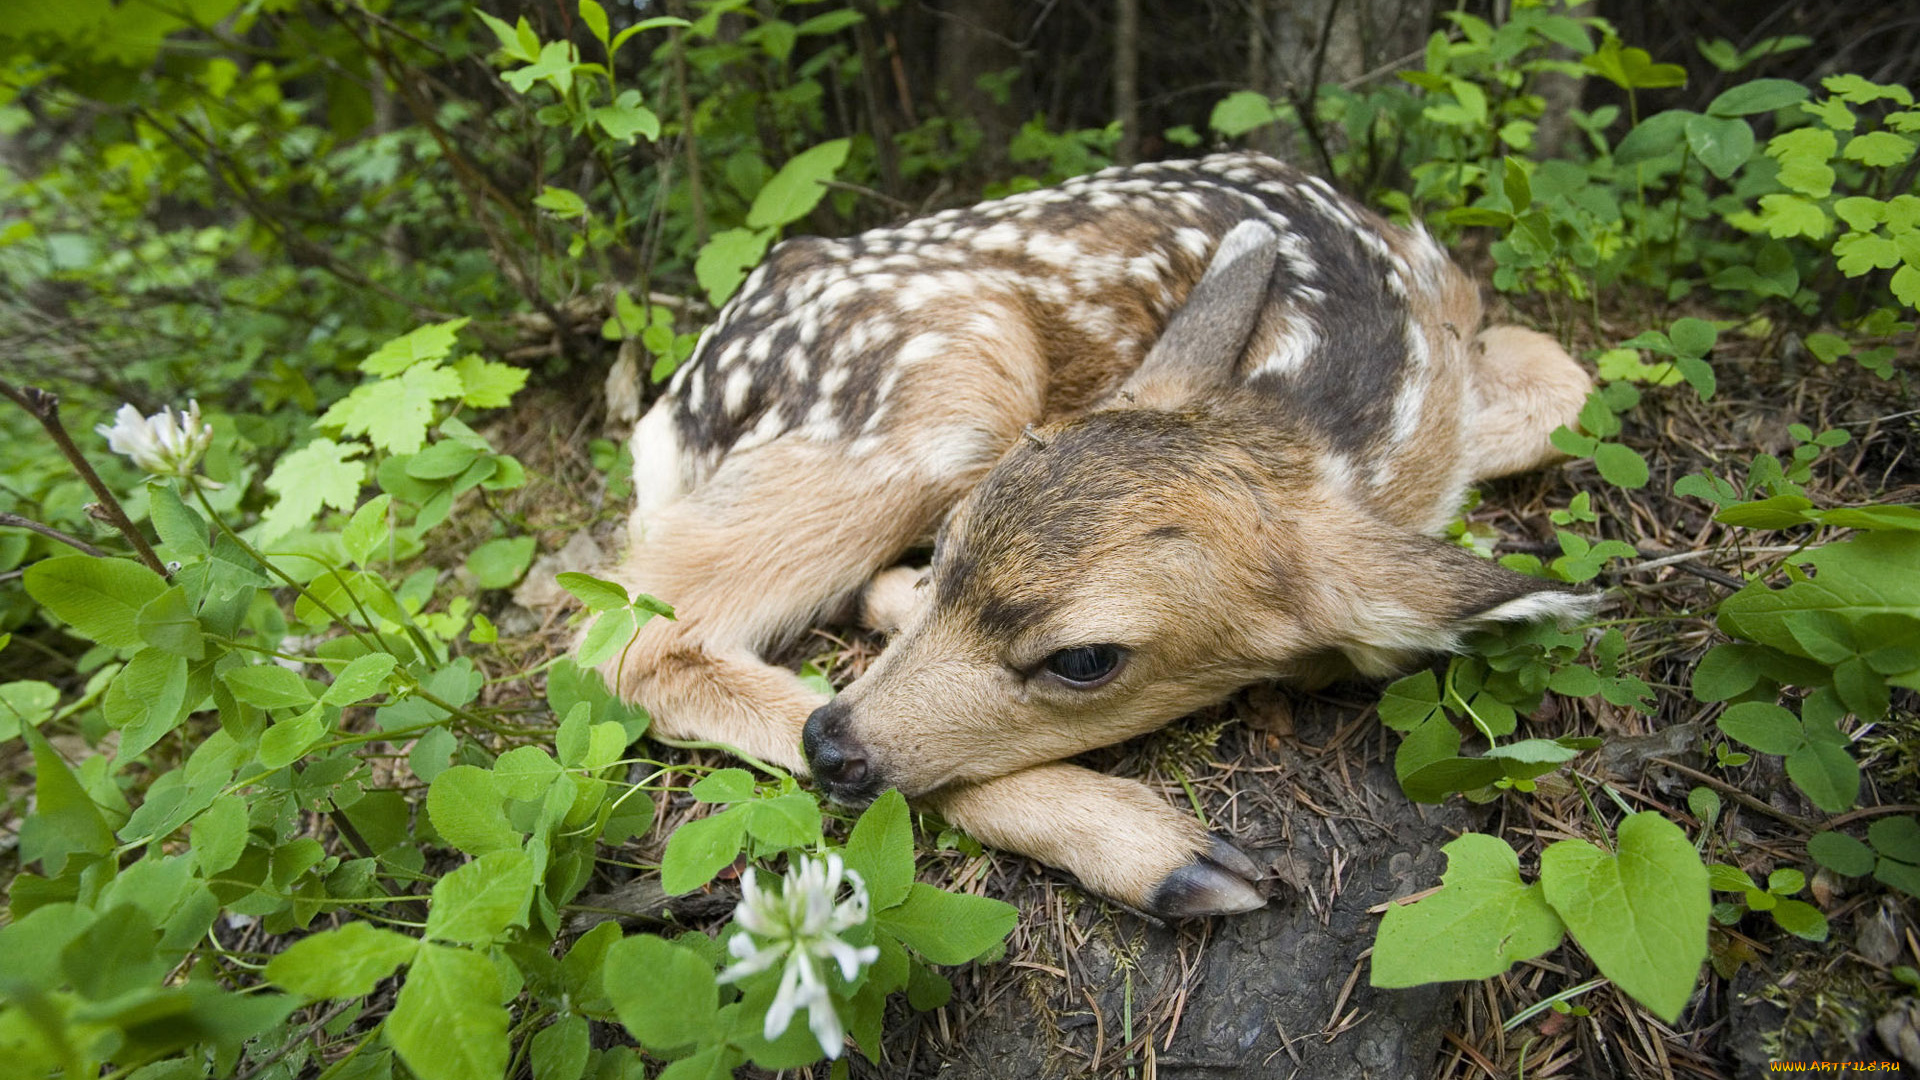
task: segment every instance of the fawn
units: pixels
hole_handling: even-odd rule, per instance
[[[605,674],[621,695],[650,709],[661,734],[717,741],[812,777],[833,799],[859,806],[890,785],[987,843],[1071,872],[1089,889],[1161,918],[1245,911],[1264,903],[1255,862],[1138,783],[1064,763],[1071,755],[1137,736],[1261,680],[1383,674],[1491,623],[1582,615],[1589,597],[1505,570],[1430,536],[1457,512],[1466,484],[1556,461],[1547,433],[1575,418],[1591,386],[1587,374],[1549,337],[1513,326],[1482,328],[1478,290],[1422,230],[1395,227],[1314,179],[1256,154],[1124,168],[842,239],[797,238],[778,245],[725,308],[632,436],[637,501],[620,582],[674,604],[679,620],[651,620]],[[895,634],[869,671],[830,701],[761,658],[766,649],[836,614]],[[895,565],[931,540],[928,570]]]

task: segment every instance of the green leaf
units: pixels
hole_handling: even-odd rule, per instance
[[[1671,340],[1679,355],[1697,358],[1706,356],[1713,348],[1717,339],[1717,331],[1712,324],[1702,319],[1688,317],[1677,320],[1670,328]]]
[[[1809,941],[1825,941],[1829,934],[1829,925],[1823,914],[1816,908],[1802,901],[1783,898],[1778,900],[1771,913],[1777,924],[1790,933]]]
[[[505,849],[519,849],[523,835],[508,822],[490,772],[472,765],[456,765],[439,774],[430,784],[427,805],[429,818],[436,832],[456,848],[475,856]]]
[[[982,955],[1004,940],[1017,923],[1018,909],[1003,902],[987,898],[951,893],[918,882],[912,884],[904,902],[875,916],[877,923],[933,964],[962,964]]]
[[[1547,904],[1539,884],[1527,885],[1520,880],[1518,856],[1505,842],[1489,835],[1467,833],[1442,848],[1449,861],[1441,891],[1410,905],[1389,904],[1375,939],[1370,978],[1373,986],[1399,988],[1432,982],[1488,978],[1506,971],[1513,963],[1540,955],[1560,943],[1564,930],[1560,919]]]
[[[565,189],[548,186],[532,201],[534,205],[564,218],[586,217],[588,211],[587,203],[576,192]]]
[[[470,353],[454,363],[451,368],[461,379],[461,403],[468,407],[482,409],[503,407],[509,404],[513,395],[525,386],[529,373],[525,368],[487,360]]]
[[[1874,852],[1868,845],[1855,838],[1836,831],[1825,831],[1814,834],[1806,844],[1808,856],[1821,866],[1845,876],[1857,877],[1872,873],[1874,866]]]
[[[344,435],[364,435],[374,446],[393,454],[413,454],[421,448],[434,421],[437,401],[463,396],[465,383],[455,370],[428,363],[410,367],[396,379],[386,379],[359,387],[324,413],[318,424],[339,429]]]
[[[481,1080],[505,1076],[509,1056],[508,1011],[499,1001],[502,980],[493,964],[484,956],[469,950],[423,943],[384,1025],[387,1041],[420,1080]]]
[[[21,865],[40,862],[49,877],[57,877],[63,870],[70,853],[105,854],[113,848],[114,834],[96,805],[66,763],[37,730],[30,727],[21,732],[34,758],[35,792],[34,812],[26,816],[19,827],[18,857]]]
[[[888,789],[863,812],[851,831],[843,854],[847,868],[860,874],[867,888],[872,910],[883,911],[905,900],[914,877],[914,853],[910,815],[904,798],[894,789]]]
[[[121,744],[116,756],[125,762],[142,753],[170,731],[184,718],[190,681],[188,660],[150,647],[135,655],[108,688],[102,711],[109,724],[121,731]]]
[[[387,342],[363,360],[359,366],[364,373],[383,377],[400,374],[419,363],[444,359],[451,350],[458,333],[470,320],[463,317],[445,322],[427,325]]]
[[[778,228],[806,216],[827,194],[823,182],[831,178],[846,160],[852,142],[848,138],[827,141],[795,155],[767,182],[756,196],[748,212],[745,224],[752,229]]]
[[[652,935],[638,935],[617,940],[605,953],[603,983],[623,1026],[649,1050],[660,1051],[714,1039],[719,1030],[717,987],[713,966],[699,955]]]
[[[349,922],[337,929],[320,932],[301,939],[274,957],[266,968],[266,979],[310,1000],[353,998],[369,995],[380,981],[393,974],[398,967],[411,961],[423,943],[415,939],[361,922]]]
[[[512,925],[523,922],[534,880],[532,858],[516,849],[493,851],[463,865],[441,879],[433,887],[425,933],[428,939],[476,945],[487,945]]]
[[[548,789],[554,778],[563,771],[561,765],[543,748],[536,746],[520,746],[508,751],[496,760],[493,771],[496,788],[502,797],[529,801],[537,799]]]
[[[1695,699],[1704,702],[1727,701],[1754,687],[1768,671],[1771,651],[1759,646],[1734,643],[1714,646],[1699,662],[1692,675],[1692,688]]]
[[[1801,611],[1831,611],[1853,621],[1876,615],[1891,615],[1920,619],[1920,543],[1920,533],[1888,530],[1856,534],[1847,540],[1823,546],[1804,558],[1818,573],[1777,590],[1756,582],[1720,603],[1719,627],[1730,635],[1760,642],[1795,656],[1811,656],[1788,628],[1787,619]]]
[[[1920,864],[1920,823],[1911,817],[1883,817],[1868,827],[1868,838],[1874,848],[1880,855],[1911,864]]]
[[[590,611],[603,612],[629,606],[630,600],[627,591],[617,583],[594,577],[585,573],[569,571],[556,574],[555,581],[564,589],[585,605]]]
[[[352,661],[336,675],[334,681],[322,695],[321,700],[328,705],[343,706],[355,704],[385,690],[388,677],[396,667],[396,660],[392,655],[384,653],[369,653]]]
[[[316,699],[305,678],[272,662],[227,669],[220,677],[234,697],[247,704],[266,709],[289,708],[308,708]]]
[[[1860,798],[1860,766],[1844,746],[1837,746],[1832,743],[1815,740],[1787,755],[1787,776],[1816,806],[1830,814],[1836,814],[1851,809]]]
[[[1779,755],[1791,754],[1807,745],[1806,733],[1798,717],[1783,707],[1770,703],[1757,701],[1733,705],[1715,721],[1721,731],[1742,744],[1764,753]]]
[[[1610,855],[1582,840],[1562,840],[1548,847],[1541,857],[1541,880],[1546,899],[1604,975],[1668,1023],[1675,1022],[1690,996],[1707,952],[1707,925],[1711,902],[1706,869],[1682,829],[1653,811],[1629,816],[1618,828],[1618,855]]]
[[[358,443],[338,444],[324,437],[315,439],[305,446],[282,457],[265,483],[267,489],[280,497],[263,515],[259,528],[261,542],[268,543],[310,523],[323,507],[329,506],[342,511],[353,510],[366,474],[366,464],[353,460],[366,451],[366,447]]]
[[[580,0],[579,11],[582,21],[597,40],[606,45],[609,41],[609,21],[604,7],[595,0]],[[581,1065],[584,1067],[584,1057]]]
[[[1728,89],[1717,96],[1708,107],[1707,111],[1711,116],[1724,117],[1742,116],[1770,112],[1805,100],[1811,93],[1804,85],[1790,80],[1769,78],[1753,80]]]
[[[734,768],[724,768],[715,771],[692,784],[688,791],[696,801],[711,803],[730,803],[744,801],[753,798],[754,782],[751,774],[744,769]]]
[[[392,535],[387,515],[393,498],[383,493],[369,500],[355,511],[341,535],[341,544],[348,557],[353,563],[364,566],[373,561],[374,556],[387,546]]]
[[[38,727],[51,718],[59,701],[59,692],[52,684],[36,680],[21,680],[0,684],[0,742],[16,737],[24,727]]]
[[[1688,144],[1694,153],[1715,176],[1723,180],[1730,178],[1750,158],[1755,146],[1755,139],[1751,128],[1745,120],[1701,115],[1694,115],[1687,119],[1685,128]]]
[[[1419,671],[1396,681],[1386,688],[1376,709],[1382,722],[1392,730],[1410,732],[1428,720],[1439,707],[1440,695],[1437,681],[1433,671]]]
[[[138,625],[139,610],[169,588],[165,580],[147,568],[127,560],[75,555],[45,559],[26,568],[22,581],[30,598],[58,617],[80,635],[114,650],[143,644]]]
[[[1679,148],[1686,136],[1685,129],[1688,119],[1695,114],[1682,110],[1667,110],[1642,121],[1625,135],[1615,147],[1613,153],[1614,160],[1620,165],[1630,165],[1659,158]]]
[[[818,844],[822,838],[820,809],[813,797],[804,793],[794,793],[769,799],[757,800],[742,804],[747,832],[763,844],[776,848],[796,848]]]
[[[498,538],[484,542],[469,555],[465,563],[482,589],[504,589],[516,584],[526,572],[535,552],[536,542],[532,535],[512,538]]]
[[[745,279],[750,268],[760,262],[775,235],[775,230],[734,228],[717,233],[702,247],[696,258],[694,270],[696,278],[711,304],[717,308],[723,305]]]
[[[208,808],[193,819],[189,839],[196,866],[203,877],[212,878],[237,863],[246,848],[249,835],[248,807],[244,798],[236,793],[216,797]]]
[[[1251,90],[1239,90],[1215,104],[1210,114],[1209,127],[1224,138],[1234,138],[1279,119],[1280,114],[1273,103],[1267,96]]]
[[[1875,131],[1856,136],[1847,143],[1842,152],[1843,158],[1873,167],[1888,167],[1903,164],[1913,156],[1914,142],[1901,135],[1884,131]]]
[[[661,887],[669,895],[680,895],[704,885],[738,857],[745,837],[746,819],[743,806],[736,806],[720,813],[681,825],[669,838],[661,861]]]
[[[257,759],[261,765],[270,770],[287,766],[298,760],[326,734],[328,729],[327,706],[318,703],[296,718],[281,721],[268,728],[260,737]]]
[[[1825,237],[1831,228],[1831,222],[1819,205],[1798,194],[1776,192],[1761,197],[1759,223],[1769,235],[1781,239],[1802,236],[1815,240]]]
[[[1746,528],[1776,529],[1793,527],[1808,523],[1813,504],[1801,495],[1779,495],[1762,500],[1748,502],[1726,508],[1714,517],[1717,522]]]
[[[210,553],[209,524],[199,513],[184,504],[170,482],[155,482],[147,485],[149,496],[149,515],[162,542],[174,555],[182,559],[204,558]]]
[[[564,1015],[537,1033],[531,1041],[530,1060],[534,1080],[581,1080],[591,1051],[589,1025],[585,1018],[575,1015]]]
[[[1622,444],[1603,442],[1595,446],[1592,452],[1593,461],[1601,476],[1610,483],[1623,488],[1638,489],[1646,485],[1650,477],[1649,469],[1643,457],[1636,451]]]
[[[651,142],[658,139],[661,129],[659,116],[641,103],[640,93],[629,88],[622,92],[612,105],[594,108],[590,113],[591,121],[613,139],[622,143],[631,143],[642,136]]]

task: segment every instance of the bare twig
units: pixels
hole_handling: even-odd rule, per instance
[[[168,572],[144,537],[127,516],[121,505],[74,443],[58,416],[59,398],[54,394],[34,387],[18,388],[0,378],[0,395],[13,401],[37,419],[95,495],[106,521],[127,537],[144,564],[164,578]]]
[[[78,538],[47,525],[15,514],[0,512],[0,527],[15,527],[27,529],[75,548],[90,556],[99,557],[109,557],[106,552]]]

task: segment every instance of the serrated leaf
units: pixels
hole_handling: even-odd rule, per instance
[[[1537,956],[1558,945],[1564,932],[1560,918],[1545,901],[1540,884],[1527,885],[1520,880],[1518,857],[1505,842],[1489,835],[1468,833],[1442,848],[1448,859],[1442,890],[1412,905],[1390,904],[1375,939],[1370,978],[1372,986],[1400,988],[1431,982],[1489,978],[1505,971],[1514,963]]]
[[[278,496],[278,500],[263,514],[260,526],[260,542],[268,543],[310,523],[324,506],[345,511],[353,510],[366,475],[366,464],[355,459],[368,449],[360,443],[339,444],[323,436],[283,456],[265,482],[267,489]]]
[[[1675,1022],[1690,996],[1707,952],[1707,926],[1711,900],[1706,869],[1684,832],[1656,812],[1641,812],[1624,820],[1618,830],[1618,855],[1610,855],[1582,840],[1562,840],[1548,847],[1541,857],[1541,881],[1546,899],[1604,976],[1668,1023]]]
[[[508,1010],[499,1003],[500,976],[488,958],[469,950],[422,943],[384,1027],[387,1041],[420,1080],[479,1080],[504,1076],[509,1059]]]
[[[461,397],[465,389],[461,376],[454,370],[430,362],[409,367],[399,376],[360,386],[320,417],[320,425],[337,429],[347,436],[363,435],[375,446],[391,454],[412,454],[420,450],[434,421],[436,401]]]
[[[1018,910],[1006,903],[988,898],[950,893],[916,881],[901,904],[875,915],[876,922],[926,959],[937,964],[961,964],[977,958],[1004,940],[1018,921]]]
[[[425,933],[428,939],[476,945],[487,945],[512,925],[523,920],[534,881],[532,860],[522,850],[496,850],[462,865],[433,886]]]
[[[712,1041],[719,1029],[716,979],[712,965],[697,954],[652,935],[637,935],[613,943],[605,952],[603,985],[623,1025],[649,1050],[660,1051],[699,1042]]]
[[[310,935],[288,947],[269,962],[265,972],[267,980],[309,1000],[318,1000],[361,997],[373,992],[377,984],[413,958],[422,945],[418,940],[362,922],[348,922],[339,928]]]
[[[165,580],[145,567],[127,560],[73,555],[45,559],[26,568],[22,581],[30,598],[62,620],[77,633],[109,648],[119,649],[142,644],[138,623],[139,610],[169,588]]]
[[[363,372],[376,376],[384,377],[400,374],[418,363],[442,360],[451,351],[459,331],[471,320],[463,317],[445,322],[423,326],[405,335],[388,341],[364,359],[359,366]]]
[[[486,360],[476,354],[468,354],[454,363],[451,368],[461,380],[461,403],[469,407],[485,409],[503,407],[509,404],[513,395],[525,386],[529,373],[526,369],[512,365]]]
[[[846,867],[860,874],[867,888],[872,910],[883,911],[905,900],[914,876],[914,852],[910,816],[905,799],[891,787],[872,803],[854,825],[843,853]]]

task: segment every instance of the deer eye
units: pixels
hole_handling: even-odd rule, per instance
[[[1127,655],[1127,651],[1117,645],[1104,644],[1063,649],[1052,654],[1042,664],[1046,671],[1075,689],[1092,689],[1105,684],[1115,676],[1123,665]]]

